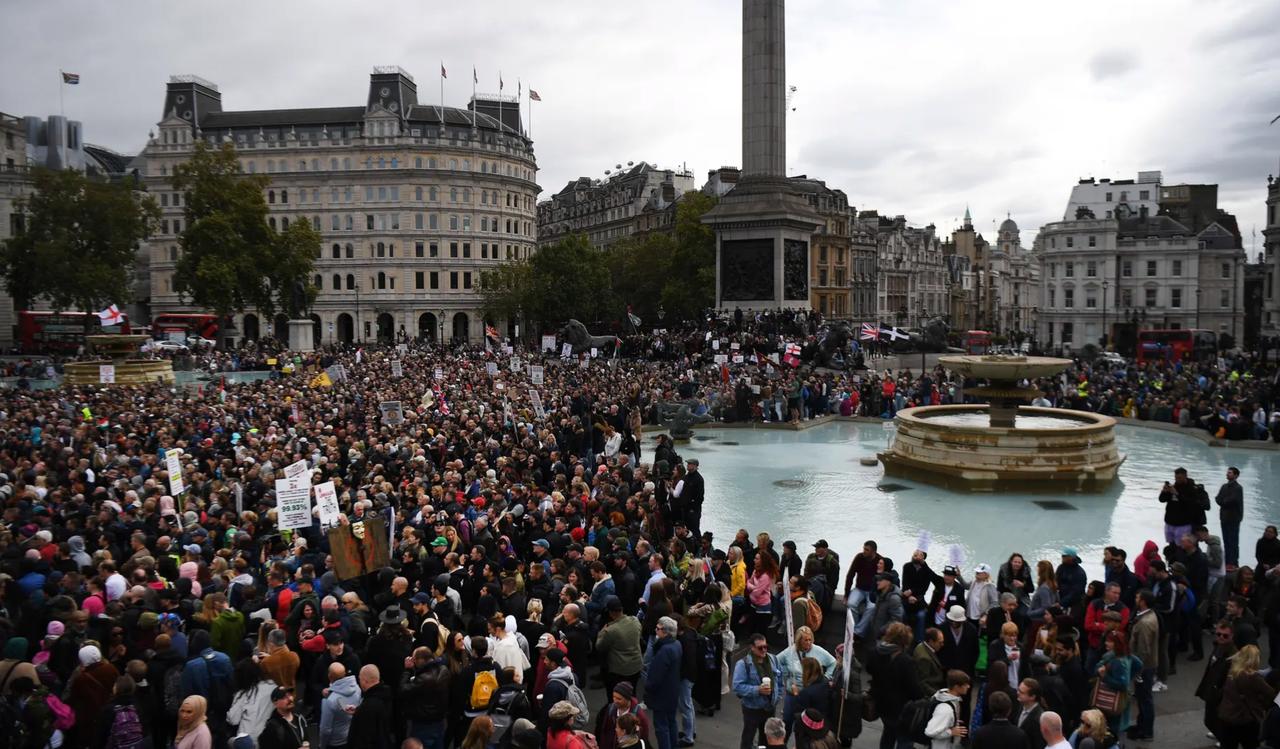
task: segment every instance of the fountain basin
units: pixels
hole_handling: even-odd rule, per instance
[[[987,405],[945,405],[904,409],[895,416],[896,434],[891,447],[878,455],[886,474],[925,481],[958,491],[975,492],[1009,491],[1100,492],[1113,481],[1124,458],[1119,454],[1114,437],[1115,419],[1087,412],[1023,406],[1017,409],[1018,419],[1028,418],[1027,428],[992,427],[983,422],[989,410]]]
[[[170,361],[165,359],[129,358],[138,353],[141,344],[149,339],[144,335],[120,335],[102,334],[86,336],[86,342],[94,352],[107,355],[109,359],[74,362],[64,364],[64,384],[72,386],[106,384],[102,377],[102,367],[109,364],[113,367],[113,385],[175,384],[175,375]]]

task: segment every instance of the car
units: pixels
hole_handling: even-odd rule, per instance
[[[199,336],[189,336],[186,340],[187,346],[193,349],[201,350],[206,349],[211,349],[216,347],[216,342],[212,340]]]
[[[1108,351],[1102,353],[1098,358],[1099,361],[1111,365],[1123,365],[1127,363],[1124,357],[1117,353],[1112,351]]]
[[[143,350],[148,352],[169,353],[187,353],[189,350],[188,346],[180,342],[167,340],[153,340],[144,345]]]

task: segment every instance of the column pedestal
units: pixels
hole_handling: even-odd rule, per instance
[[[289,350],[297,352],[309,352],[314,351],[314,322],[309,319],[288,320],[289,340]]]

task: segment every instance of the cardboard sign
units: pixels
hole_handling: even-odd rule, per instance
[[[277,511],[277,526],[280,530],[309,528],[311,524],[311,487],[309,475],[303,475],[292,478],[277,479],[275,483]]]
[[[99,382],[102,384],[115,384],[115,369],[114,365],[99,365]]]
[[[544,352],[549,352],[554,353],[556,349],[556,336],[552,335],[543,335],[541,338],[541,343],[540,350]]]
[[[542,386],[544,383],[544,367],[537,365],[531,365],[529,369],[531,384],[538,386]]]
[[[568,343],[564,343],[561,348],[561,358],[569,358],[573,355],[572,352],[572,345]]]
[[[844,681],[843,688],[847,693],[848,688],[851,664],[854,648],[855,622],[854,613],[853,608],[848,608],[847,611],[844,641],[844,646],[842,666],[842,672]]]
[[[344,364],[335,364],[326,369],[331,381],[335,383],[347,380],[347,375]]]
[[[434,370],[434,379],[439,380],[443,380],[444,378],[443,369],[440,367],[436,367]]]
[[[167,451],[165,456],[166,466],[169,475],[170,487],[170,494],[175,497],[179,495],[186,489],[182,475],[180,459],[181,451],[175,448]]]
[[[496,376],[498,373],[498,367],[496,362],[488,362],[486,365],[486,370],[488,375],[492,376]]]
[[[536,389],[530,389],[529,392],[530,397],[535,413],[536,418],[540,419],[544,419],[546,414],[541,400],[540,395]]]
[[[392,376],[397,377],[403,377],[403,373],[402,362],[399,360],[392,360],[390,363]]]
[[[403,423],[404,419],[400,401],[384,401],[379,404],[379,409],[381,414],[381,418],[384,424],[393,425],[398,425]]]
[[[308,473],[308,463],[304,460],[300,460],[285,467],[284,474],[286,478],[293,478]]]
[[[716,354],[714,357],[714,362],[719,365],[720,364],[725,364],[728,360],[728,356],[724,354]]]
[[[335,486],[331,480],[314,486],[315,500],[319,513],[319,518],[322,526],[338,525],[340,513],[341,514],[337,498]]]

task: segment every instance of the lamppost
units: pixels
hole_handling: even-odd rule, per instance
[[[1196,304],[1196,327],[1198,330],[1200,324],[1201,295],[1202,291],[1199,287],[1195,290]]]
[[[442,308],[439,313],[438,321],[439,329],[439,337],[437,343],[442,346],[444,345],[445,325],[445,312]]]
[[[1102,285],[1103,294],[1102,295],[1102,314],[1103,318],[1102,325],[1102,346],[1104,351],[1109,349],[1109,333],[1107,325],[1107,309],[1108,305],[1107,298],[1107,293],[1110,285],[1108,280],[1103,280]]]
[[[361,284],[357,276],[354,285],[354,289],[356,293],[356,307],[355,311],[356,323],[356,329],[353,338],[356,341],[363,341],[363,336],[360,317],[360,290]]]

